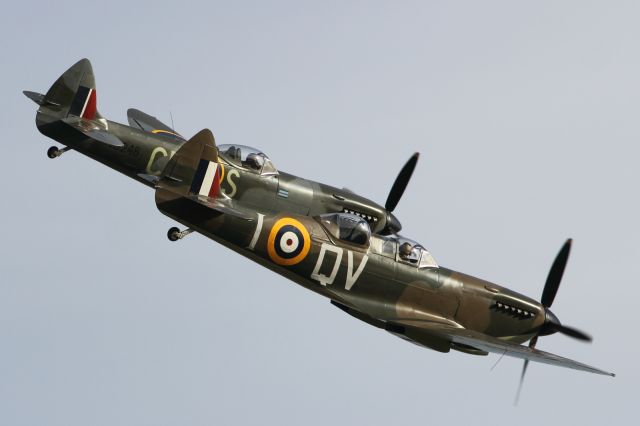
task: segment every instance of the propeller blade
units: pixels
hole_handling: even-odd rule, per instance
[[[519,384],[516,396],[514,403],[514,406],[518,404],[525,376],[529,362],[529,360],[525,358]],[[537,344],[538,335],[535,335],[531,340],[529,344],[530,349],[531,348],[535,348],[536,342]]]
[[[556,257],[549,272],[542,295],[541,304],[548,308],[552,305],[558,290],[565,268],[569,255],[571,249],[572,239],[568,239],[563,246]]]
[[[397,177],[391,189],[385,204],[386,210],[393,211],[396,207],[407,186],[417,163],[420,154],[416,152],[410,158],[403,167]]]
[[[527,369],[529,361],[527,358],[524,362],[522,371],[518,388],[514,403],[517,407],[519,400],[520,396],[523,385],[524,379]]]
[[[590,342],[592,341],[592,337],[584,332],[574,328],[559,324],[551,324],[551,328],[558,332],[574,338],[583,341]]]

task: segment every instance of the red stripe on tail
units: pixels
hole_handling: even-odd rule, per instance
[[[92,120],[91,119],[95,118],[96,113],[97,109],[97,103],[96,92],[95,88],[90,90],[89,98],[82,114],[81,118]]]
[[[208,197],[211,198],[215,198],[218,194],[220,187],[221,182],[220,181],[221,174],[221,170],[220,166],[216,164],[216,169],[214,179],[209,192]]]

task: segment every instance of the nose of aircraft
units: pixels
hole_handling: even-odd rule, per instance
[[[537,334],[542,336],[549,335],[559,332],[582,341],[590,341],[592,340],[591,336],[577,329],[568,326],[562,325],[557,316],[550,311],[547,307],[545,310],[545,321]]]
[[[386,226],[384,231],[388,233],[389,234],[394,234],[399,232],[402,228],[402,226],[400,222],[397,218],[392,212],[388,211],[387,214],[387,221]]]
[[[545,311],[545,321],[540,330],[538,334],[543,336],[550,335],[556,333],[561,325],[561,324],[558,318],[550,309],[546,308]]]

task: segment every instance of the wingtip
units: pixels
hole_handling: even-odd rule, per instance
[[[598,369],[594,369],[597,374],[603,375],[611,377],[616,377],[616,375],[615,373],[602,370]]]

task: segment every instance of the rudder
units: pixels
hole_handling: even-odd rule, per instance
[[[54,120],[60,120],[70,117],[75,117],[88,120],[102,118],[97,110],[97,99],[95,79],[90,61],[85,58],[77,62],[61,75],[54,83],[44,96],[33,92],[24,92],[25,95],[40,105],[38,112],[38,122],[50,122]]]
[[[218,161],[218,153],[213,134],[209,129],[203,129],[183,145],[179,149],[166,166],[161,176],[160,186],[165,186],[174,192],[186,196],[202,196],[214,199],[219,193],[222,170]]]

